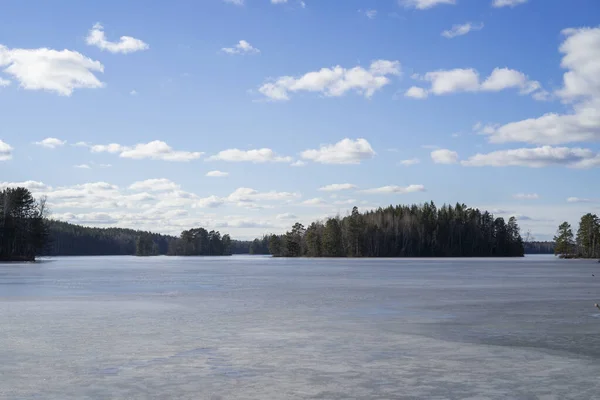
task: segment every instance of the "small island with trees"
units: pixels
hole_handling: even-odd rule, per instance
[[[581,217],[576,236],[574,234],[571,225],[567,222],[561,223],[554,238],[555,244],[554,254],[562,258],[574,258],[593,259],[600,258],[600,220],[596,214],[588,213]]]

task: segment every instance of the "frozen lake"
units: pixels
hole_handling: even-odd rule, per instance
[[[524,259],[334,259],[273,259],[264,257],[238,256],[221,258],[113,257],[57,258],[36,264],[0,265],[0,399],[464,399],[600,399],[600,312],[592,305],[600,300],[600,265],[594,261],[559,260],[549,256],[531,256]]]

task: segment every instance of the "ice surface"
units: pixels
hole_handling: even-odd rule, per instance
[[[600,301],[600,266],[593,261],[561,260],[542,256],[502,260],[479,259],[381,260],[275,259],[243,256],[222,258],[118,257],[57,258],[36,264],[0,265],[0,399],[458,399],[600,399],[600,319],[593,303]]]

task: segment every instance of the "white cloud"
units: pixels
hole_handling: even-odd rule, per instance
[[[367,18],[371,19],[375,19],[377,15],[377,10],[373,9],[369,9],[365,10],[359,10],[360,13],[365,15]]]
[[[407,8],[415,8],[420,10],[424,10],[432,8],[438,5],[446,4],[451,5],[455,5],[457,0],[399,0],[399,4]]]
[[[345,183],[343,184],[332,184],[319,188],[319,191],[329,191],[327,192],[339,191],[355,189],[358,187],[355,184]]]
[[[301,203],[302,205],[311,206],[321,206],[326,204],[326,202],[324,199],[320,198],[311,198],[313,199],[308,199],[304,201]]]
[[[243,0],[222,0],[226,3],[232,4],[236,5],[241,6],[245,4],[245,1]]]
[[[291,213],[281,213],[283,214],[278,214],[276,217],[276,219],[281,220],[296,219],[297,217],[297,216]]]
[[[477,24],[472,23],[468,22],[464,24],[459,24],[453,25],[451,29],[443,31],[441,34],[444,37],[450,39],[460,36],[465,35],[472,31],[477,31],[483,29],[484,25],[483,23]]]
[[[138,92],[135,90],[131,90],[129,94],[132,96],[134,96],[138,95]]]
[[[268,201],[282,201],[291,200],[301,196],[297,193],[272,191],[266,192],[259,192],[253,189],[241,187],[237,189],[227,197],[227,200],[233,202],[237,203],[242,202]]]
[[[206,176],[209,177],[225,177],[229,175],[229,173],[216,170],[214,170],[206,173]]]
[[[0,182],[0,188],[10,188],[23,187],[36,192],[43,192],[51,189],[51,187],[47,185],[42,182],[37,181],[33,181],[29,181],[17,182]]]
[[[389,76],[398,76],[401,72],[399,61],[378,60],[372,62],[368,70],[360,66],[349,69],[337,66],[307,73],[300,77],[284,76],[278,78],[272,82],[264,83],[258,91],[271,100],[278,101],[289,100],[290,94],[301,91],[318,92],[326,96],[333,97],[341,96],[350,91],[354,91],[369,98],[376,92],[391,82]]]
[[[396,193],[403,194],[417,192],[421,192],[425,191],[425,187],[422,185],[413,185],[415,184],[404,187],[392,185],[369,189],[361,191],[361,192],[369,194],[385,194]]]
[[[536,193],[520,193],[513,195],[514,200],[515,199],[526,200],[534,200],[539,199],[539,195]]]
[[[400,161],[399,164],[405,166],[410,166],[415,165],[420,163],[420,160],[417,158],[411,158],[413,159],[408,159]]]
[[[229,149],[219,152],[219,153],[208,158],[207,161],[216,161],[239,162],[251,162],[255,163],[276,162],[291,162],[292,158],[288,156],[279,156],[271,149],[265,148],[250,150],[242,150],[235,148],[233,149]]]
[[[288,2],[288,0],[271,0],[271,3],[274,4],[284,4]]]
[[[377,155],[367,140],[362,138],[354,140],[346,138],[333,145],[323,145],[318,149],[314,149],[306,150],[301,153],[302,158],[316,162],[326,164],[359,164],[362,160],[369,159]]]
[[[211,196],[209,197],[203,198],[198,200],[194,205],[194,207],[201,208],[215,208],[220,206],[224,204],[225,200],[216,196]]]
[[[10,49],[0,44],[0,67],[5,67],[4,72],[12,76],[19,82],[21,87],[27,90],[44,90],[58,93],[59,95],[70,96],[75,89],[84,88],[100,88],[105,85],[95,76],[93,72],[104,72],[104,66],[99,62],[86,57],[77,52],[69,50],[59,51],[45,48],[31,49]]]
[[[144,191],[157,191],[155,192],[164,191],[176,190],[181,189],[179,185],[166,178],[159,178],[157,179],[148,179],[143,181],[139,181],[135,182],[129,186],[129,190]]]
[[[437,95],[440,95],[463,91],[475,91],[479,90],[479,75],[477,71],[473,69],[454,69],[452,70],[442,70],[426,73],[425,80],[430,81],[431,83],[431,92]]]
[[[517,142],[552,145],[576,142],[595,141],[600,139],[600,28],[564,29],[565,40],[559,48],[564,55],[560,65],[567,70],[563,77],[563,87],[555,93],[567,103],[573,103],[572,111],[565,114],[549,113],[537,118],[532,118],[510,123],[497,127],[491,131],[489,140],[494,143]]]
[[[530,81],[524,73],[518,71],[506,68],[495,68],[492,73],[481,85],[481,90],[486,91],[499,91],[510,88],[519,88],[522,94],[528,94],[540,89],[541,85],[536,81]]]
[[[496,8],[507,7],[507,6],[512,7],[514,7],[518,5],[526,3],[529,0],[493,0],[492,6]]]
[[[5,80],[7,79],[0,78],[0,87],[6,87],[10,85],[11,83],[11,81],[9,80]]]
[[[42,140],[43,141],[35,142],[34,144],[51,149],[55,149],[55,148],[64,146],[66,143],[66,141],[55,138],[50,137]]]
[[[79,169],[91,169],[91,167],[87,164],[78,164],[80,165],[75,165],[72,167]]]
[[[457,152],[446,149],[438,149],[440,150],[435,150],[431,152],[431,158],[435,164],[454,164],[458,162],[459,157]]]
[[[260,53],[260,50],[254,47],[248,42],[245,40],[240,40],[234,47],[224,48],[221,49],[222,52],[233,55],[236,54],[256,54]]]
[[[86,43],[89,45],[98,47],[102,50],[106,50],[112,53],[119,53],[126,54],[149,49],[149,45],[141,40],[128,36],[121,36],[119,42],[111,42],[107,40],[104,32],[103,27],[100,23],[96,23],[90,31],[86,39]]]
[[[588,168],[600,166],[600,155],[588,149],[580,148],[554,147],[544,146],[536,148],[525,148],[497,151],[486,154],[477,154],[462,162],[463,165],[475,167],[488,166],[498,167],[517,166],[537,168],[555,165],[559,165],[576,168]]]
[[[200,158],[204,153],[200,152],[178,151],[173,149],[163,141],[156,140],[148,143],[141,143],[131,147],[125,146],[119,144],[113,143],[106,145],[87,145],[91,151],[96,153],[103,152],[118,154],[123,158],[138,159],[148,159],[181,162],[186,162]]]
[[[12,153],[13,147],[11,146],[7,143],[0,139],[0,161],[6,161],[12,159]]]
[[[587,198],[570,197],[566,199],[568,203],[596,203],[600,200]]]
[[[520,94],[531,94],[536,98],[541,100],[546,97],[540,83],[536,81],[529,80],[527,76],[521,72],[506,68],[495,68],[490,75],[481,83],[479,72],[474,69],[459,69],[441,70],[426,73],[421,79],[431,82],[430,90],[414,86],[409,89],[405,94],[406,97],[420,98],[426,98],[429,92],[438,95],[445,95],[460,92],[494,92],[514,88],[519,89]]]
[[[305,162],[301,160],[298,160],[289,165],[293,167],[302,167],[306,165],[306,163]]]
[[[405,92],[404,96],[407,97],[418,99],[424,99],[428,97],[428,93],[426,89],[420,87],[414,86],[412,86]]]

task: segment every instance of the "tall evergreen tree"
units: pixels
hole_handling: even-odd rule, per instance
[[[559,255],[562,257],[569,257],[573,256],[575,248],[574,236],[571,227],[569,223],[565,221],[559,227],[556,236],[554,237],[555,245],[555,255]]]
[[[579,228],[577,232],[577,237],[576,241],[578,246],[579,256],[586,258],[591,258],[600,257],[600,222],[598,216],[594,214],[588,213],[581,217]]]

